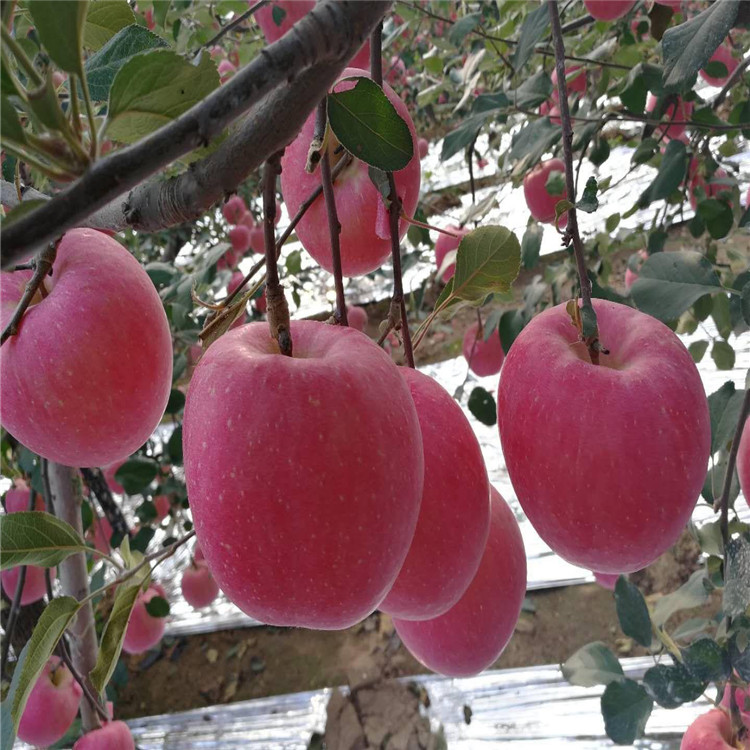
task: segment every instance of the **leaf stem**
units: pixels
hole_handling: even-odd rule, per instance
[[[38,88],[44,82],[40,73],[36,70],[23,49],[7,28],[3,25],[0,29],[0,34],[3,42],[11,52],[25,72],[32,86]]]

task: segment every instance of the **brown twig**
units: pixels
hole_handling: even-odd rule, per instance
[[[51,271],[56,257],[57,243],[53,241],[33,260],[34,272],[26,285],[25,290],[15,309],[11,318],[0,336],[0,346],[10,337],[17,334],[19,325],[34,296],[43,284],[43,280]]]
[[[193,53],[194,55],[204,48],[208,48],[214,45],[229,32],[241,24],[264,6],[268,4],[269,0],[260,0],[252,6],[246,11],[223,27],[214,37],[209,40]]]
[[[734,85],[741,77],[745,69],[747,69],[750,64],[750,57],[747,57],[739,64],[728,78],[724,86],[717,95],[712,103],[712,109],[716,110],[726,97],[728,93]]]
[[[265,244],[267,316],[272,339],[277,340],[281,354],[292,357],[293,348],[288,305],[283,288],[279,281],[275,235],[276,194],[275,196],[276,179],[281,170],[280,161],[283,152],[277,152],[266,161],[263,176],[264,236]]]

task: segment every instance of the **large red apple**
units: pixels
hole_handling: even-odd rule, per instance
[[[737,750],[737,746],[731,743],[732,739],[731,721],[727,713],[719,709],[712,709],[707,713],[700,716],[689,726],[681,741],[680,750]],[[750,747],[750,743],[745,743],[746,748]]]
[[[404,644],[417,659],[430,669],[450,677],[462,677],[474,675],[490,666],[499,656],[511,637],[520,612],[526,589],[526,558],[522,537],[516,520],[511,510],[497,491],[491,487],[491,512],[490,531],[478,571],[467,590],[455,605],[444,614],[431,620],[411,621],[394,618],[394,626]]]
[[[632,572],[647,566],[676,541],[689,518],[702,488],[709,456],[710,428],[707,402],[701,380],[690,354],[675,334],[656,319],[623,305],[595,298],[600,340],[609,353],[600,355],[600,365],[593,365],[563,303],[536,316],[515,340],[501,371],[498,393],[498,423],[506,465],[518,499],[535,529],[553,550],[569,562],[604,573]]]
[[[221,589],[240,609],[263,623],[329,629],[347,628],[374,610],[391,588],[407,554],[416,526],[422,492],[424,463],[419,422],[407,384],[387,354],[363,334],[348,327],[332,326],[313,321],[292,322],[294,357],[282,356],[265,323],[252,323],[229,332],[210,347],[197,366],[188,391],[183,424],[184,467],[197,538],[210,569]]]
[[[338,217],[341,224],[340,246],[343,276],[356,276],[366,274],[378,268],[391,253],[391,243],[387,209],[380,194],[370,178],[367,164],[354,158],[335,181],[334,188]],[[306,173],[305,166],[314,128],[315,113],[312,113],[295,140],[286,150],[282,161],[281,185],[288,212],[292,216],[296,214],[300,206],[320,184],[320,172]],[[296,229],[299,240],[311,256],[326,270],[333,271],[330,238],[325,203],[322,197],[316,200],[300,221]],[[406,216],[413,216],[417,203],[420,183],[420,166],[416,132],[407,108],[387,83],[383,85],[385,93],[401,117],[406,121],[412,136],[413,156],[406,168],[394,173],[397,190]],[[341,77],[370,77],[368,71],[348,67]],[[335,91],[344,91],[354,87],[355,81],[349,80],[336,84]],[[335,153],[335,144],[331,143],[330,155],[333,162],[343,157],[342,153]],[[404,236],[409,224],[401,219],[398,235]]]
[[[66,233],[58,246],[53,273],[44,280],[45,293],[38,294],[23,318],[18,333],[3,344],[0,371],[3,392],[0,401],[0,423],[27,448],[50,460],[70,466],[89,467],[106,465],[138,449],[149,437],[163,416],[171,388],[172,344],[169,326],[159,295],[143,267],[117,241],[94,229],[75,229]],[[30,271],[2,273],[0,306],[4,328],[22,295]]]
[[[219,592],[219,588],[205,562],[196,562],[184,570],[181,581],[181,589],[186,602],[197,609],[210,605],[215,599]]]
[[[454,225],[448,225],[445,230],[452,232],[454,236],[440,232],[435,244],[435,257],[438,274],[438,278],[444,282],[449,281],[455,273],[455,268],[456,264],[454,255],[451,263],[450,258],[446,266],[446,257],[449,253],[456,252],[463,236],[469,234],[471,230]]]
[[[402,368],[401,373],[410,389],[420,423],[424,454],[424,486],[418,523],[406,560],[391,590],[380,605],[381,610],[401,619],[422,620],[434,618],[450,609],[464,593],[477,572],[489,531],[490,515],[489,482],[480,446],[472,428],[459,405],[443,387],[431,378],[413,369]]]
[[[555,205],[566,197],[566,192],[552,194],[548,192],[546,184],[551,172],[560,172],[565,175],[565,166],[561,159],[554,158],[540,163],[524,177],[523,186],[525,199],[530,212],[533,218],[543,223],[555,223]],[[559,227],[564,228],[567,223],[567,214],[563,214],[558,223]]]
[[[702,78],[714,87],[720,87],[724,85],[729,77],[740,63],[732,54],[731,47],[724,43],[718,47],[710,58],[709,62],[718,62],[724,64],[727,70],[726,75],[718,76],[711,76],[702,69],[699,72]]]
[[[146,604],[155,597],[166,598],[166,592],[160,584],[154,583],[144,592],[140,592],[132,609],[123,641],[122,650],[129,654],[137,654],[148,650],[157,645],[163,636],[166,625],[166,617],[153,617],[146,609]]]
[[[84,734],[73,746],[73,750],[135,750],[135,743],[129,728],[124,721],[109,721],[100,728]]]
[[[655,129],[659,132],[663,132],[667,138],[674,139],[680,138],[685,132],[686,125],[683,123],[689,120],[692,114],[693,106],[693,102],[686,102],[678,96],[677,103],[673,103],[666,107],[663,112],[661,118],[663,124],[658,125]],[[649,93],[646,105],[646,112],[651,115],[655,110],[658,99],[651,93]],[[668,124],[673,120],[675,124]]]
[[[750,419],[748,419],[744,426],[739,445],[736,463],[738,477],[741,488],[746,501],[750,506]]]
[[[56,656],[51,656],[43,668],[30,693],[21,717],[18,730],[18,738],[31,745],[45,747],[55,744],[65,735],[76,717],[83,691],[65,664]]]
[[[479,324],[475,323],[467,329],[463,339],[462,348],[463,354],[471,370],[477,375],[481,377],[497,374],[501,369],[505,357],[498,331],[493,331],[485,342],[483,334],[479,332]]]
[[[635,4],[635,0],[584,0],[584,4],[590,15],[597,20],[612,21],[620,18],[627,14]]]

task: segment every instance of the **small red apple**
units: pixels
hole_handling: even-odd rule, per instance
[[[731,47],[724,43],[718,47],[710,58],[709,62],[718,62],[724,64],[727,70],[726,75],[716,77],[708,75],[702,68],[699,72],[701,77],[713,86],[720,87],[724,85],[729,77],[737,67],[739,62],[732,54]]]
[[[100,728],[84,734],[73,746],[73,750],[135,750],[135,744],[128,725],[122,721],[109,721]]]
[[[463,339],[462,352],[471,370],[480,377],[494,375],[500,372],[505,357],[498,331],[493,331],[485,342],[483,334],[479,330],[479,324],[475,323],[467,329]]]
[[[163,635],[166,624],[166,617],[154,617],[146,610],[146,604],[155,597],[161,597],[166,599],[166,592],[160,584],[154,583],[149,586],[146,592],[140,592],[132,609],[123,641],[122,650],[129,654],[137,654],[149,650],[159,643]]]
[[[25,606],[46,597],[46,583],[45,568],[27,565],[22,593],[20,601],[21,606]],[[3,590],[9,598],[13,600],[20,573],[20,567],[13,567],[0,572],[0,580]],[[56,576],[55,568],[50,568],[51,579],[54,580]]]
[[[66,665],[62,663],[59,657],[52,655],[43,668],[30,693],[21,717],[18,730],[18,738],[29,745],[48,747],[58,742],[66,733],[76,717],[83,692]]]
[[[394,618],[393,622],[397,633],[408,650],[429,669],[450,677],[464,677],[476,674],[487,668],[499,657],[513,633],[520,612],[526,589],[526,557],[520,530],[512,511],[497,491],[491,487],[491,518],[489,535],[477,573],[466,591],[456,604],[444,614],[431,620],[411,621]]]
[[[311,10],[315,4],[314,0],[276,0],[254,12],[254,16],[264,35],[266,42],[270,44],[276,41],[289,31],[291,27]]]
[[[523,182],[524,194],[528,208],[533,218],[543,223],[555,223],[555,205],[566,197],[565,189],[560,193],[550,194],[545,186],[551,172],[559,172],[565,175],[565,164],[559,159],[555,158],[542,162],[526,175]],[[558,223],[559,228],[564,228],[567,223],[567,214],[563,214]]]
[[[681,741],[680,750],[737,750],[737,746],[731,743],[732,739],[732,733],[731,722],[727,713],[719,709],[713,709],[707,713],[700,716],[689,726]]]
[[[424,138],[418,138],[418,151],[420,160],[425,158],[429,151],[429,142]]]
[[[225,59],[220,62],[217,69],[220,78],[220,82],[223,84],[233,76],[237,69],[235,65],[230,61]]]
[[[235,225],[239,224],[243,216],[248,212],[247,207],[242,197],[238,195],[232,195],[222,207],[222,213],[226,221],[231,224]]]
[[[682,98],[678,97],[676,104],[672,103],[663,111],[661,118],[662,123],[655,128],[659,132],[663,132],[665,136],[671,139],[677,139],[685,133],[686,124],[679,124],[689,120],[692,114],[693,106],[693,102],[685,102]],[[650,114],[654,112],[658,99],[651,93],[649,93],[646,106],[646,112]],[[674,119],[675,124],[668,124]]]
[[[450,225],[445,228],[455,236],[440,232],[435,244],[435,257],[438,274],[437,278],[447,283],[452,278],[455,273],[455,254],[460,243],[462,237],[468,234],[471,230],[467,228],[463,228],[456,225]],[[454,255],[446,261],[446,257],[450,252]]]
[[[11,489],[6,493],[5,500],[6,513],[12,513],[22,511],[29,511],[30,491],[23,480],[20,480],[15,487]],[[45,511],[45,503],[43,497],[38,493],[36,493],[33,510],[40,511]]]
[[[368,316],[364,308],[357,306],[352,306],[347,308],[347,317],[349,326],[357,330],[364,332],[368,322]]]
[[[603,587],[613,591],[620,574],[612,573],[603,573],[592,571],[596,582]]]
[[[219,592],[219,588],[205,562],[196,562],[183,571],[181,583],[181,588],[184,598],[192,607],[199,608],[209,606],[215,599]]]
[[[471,426],[459,405],[441,385],[429,377],[411,368],[401,368],[400,372],[410,389],[420,423],[425,461],[424,484],[419,519],[407,557],[391,590],[380,605],[381,610],[401,619],[422,620],[434,618],[448,611],[463,595],[477,572],[489,531],[490,516],[489,483],[480,446]]]
[[[171,508],[171,502],[169,496],[165,495],[156,495],[153,499],[157,514],[156,520],[159,521],[163,520],[169,513]]]
[[[575,94],[583,95],[586,91],[586,74],[584,69],[580,66],[573,65],[565,69],[568,96]],[[557,102],[559,97],[557,71],[555,68],[552,73],[551,78],[553,85],[552,98]]]
[[[611,21],[621,18],[629,12],[635,4],[635,0],[584,0],[584,4],[590,15],[598,20]]]

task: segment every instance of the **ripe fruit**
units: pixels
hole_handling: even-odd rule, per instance
[[[265,247],[264,230],[262,225],[258,225],[251,230],[250,235],[250,251],[261,254],[265,252]]]
[[[393,620],[395,628],[404,644],[417,659],[432,670],[451,677],[471,676],[487,668],[498,658],[511,636],[518,618],[526,589],[526,560],[523,542],[517,522],[511,510],[497,491],[491,487],[491,518],[489,535],[477,573],[466,591],[456,604],[444,614],[434,619],[422,621]]]
[[[703,176],[696,171],[689,184],[689,196],[691,208],[696,211],[699,200],[697,188],[701,189],[706,198],[716,198],[720,192],[727,192],[731,193],[732,189],[730,185],[719,182],[726,179],[728,175],[724,169],[718,168],[714,173],[709,182],[707,183]]]
[[[584,0],[584,4],[590,15],[597,20],[612,21],[620,18],[627,14],[635,4],[635,0]]]
[[[139,593],[129,619],[122,648],[127,654],[137,654],[148,650],[158,644],[162,637],[166,626],[166,617],[154,617],[147,612],[146,604],[156,596],[166,598],[166,592],[160,584],[151,584],[146,592]]]
[[[378,268],[391,253],[391,244],[387,210],[381,196],[369,177],[368,165],[354,158],[335,181],[334,188],[338,217],[341,224],[340,246],[343,276],[356,276],[368,273]],[[295,216],[302,202],[320,185],[320,170],[308,174],[304,169],[314,128],[315,112],[306,121],[299,135],[286,150],[282,162],[281,187],[290,216]],[[298,224],[296,229],[299,240],[311,256],[326,270],[332,271],[330,240],[325,203],[322,197],[316,200]],[[386,94],[398,113],[406,122],[411,133],[414,156],[405,168],[394,173],[397,190],[406,215],[413,216],[417,204],[420,181],[420,168],[416,132],[406,106],[388,85],[384,84]],[[370,77],[367,71],[348,67],[342,74],[342,79],[350,76]],[[338,144],[332,136],[329,153],[333,166],[344,154],[334,152]],[[355,81],[344,82],[340,81],[334,88],[337,92],[354,88]],[[401,220],[399,226],[399,237],[403,236],[408,228],[407,221]]]
[[[710,58],[709,62],[718,62],[724,64],[727,70],[726,75],[722,75],[717,77],[709,75],[702,68],[699,72],[701,77],[713,86],[720,87],[724,85],[729,77],[739,64],[738,60],[732,56],[731,48],[725,43],[718,47]]]
[[[691,118],[693,107],[692,102],[686,102],[677,96],[677,102],[669,105],[662,111],[661,120],[664,122],[656,127],[657,132],[664,132],[666,136],[671,139],[680,138],[685,131],[686,125],[676,123],[683,123]],[[658,99],[651,93],[649,93],[646,106],[646,112],[650,114],[654,113]],[[669,125],[668,122],[674,120],[675,124]]]
[[[596,582],[603,587],[613,591],[619,576],[619,574],[613,573],[603,573],[592,571]]]
[[[477,375],[481,377],[497,374],[501,369],[505,357],[498,331],[493,331],[485,342],[483,334],[479,332],[479,324],[475,323],[468,328],[464,336],[462,350],[471,370]]]
[[[217,70],[220,78],[220,82],[223,84],[233,76],[237,69],[235,65],[227,59],[221,61],[218,65]]]
[[[0,401],[0,423],[29,449],[50,460],[70,466],[89,467],[106,465],[138,449],[152,433],[164,413],[171,387],[172,363],[172,343],[168,322],[157,291],[141,265],[117,241],[94,229],[75,229],[67,232],[59,243],[53,275],[45,278],[46,297],[39,296],[23,317],[18,334],[4,343],[0,367],[2,394]],[[2,327],[6,325],[30,276],[30,271],[2,273]]]
[[[744,426],[739,445],[736,463],[738,478],[744,497],[750,506],[750,420],[747,420]]]
[[[424,484],[419,519],[407,557],[392,588],[380,606],[381,610],[401,619],[420,620],[434,618],[450,609],[467,589],[478,569],[489,530],[490,515],[489,482],[479,442],[461,408],[445,389],[430,377],[410,368],[401,368],[400,372],[410,389],[420,423],[425,461]]]
[[[239,224],[241,219],[247,212],[247,208],[245,203],[241,196],[237,195],[233,195],[222,207],[222,213],[226,221],[231,224],[235,225]]]
[[[228,234],[231,245],[234,252],[240,255],[244,253],[250,248],[251,240],[251,231],[245,225],[239,225],[232,228]]]
[[[255,12],[254,16],[264,35],[266,42],[270,44],[276,41],[288,32],[290,28],[313,8],[315,4],[314,0],[277,0],[261,8]],[[276,16],[274,19],[274,11]]]
[[[727,713],[719,709],[712,709],[707,713],[700,716],[689,726],[681,741],[680,750],[736,750],[736,746],[731,744],[732,736],[731,722]]]
[[[43,668],[30,693],[19,723],[18,738],[31,745],[47,747],[56,743],[64,736],[76,717],[83,691],[65,664],[56,656],[51,656]]]
[[[422,491],[424,463],[419,422],[409,390],[398,369],[382,349],[357,330],[310,321],[292,321],[294,357],[281,356],[264,323],[252,323],[230,331],[209,348],[197,366],[188,391],[183,424],[184,467],[197,538],[213,576],[228,598],[247,614],[267,624],[332,629],[348,628],[374,610],[390,589],[407,554],[417,522]]]
[[[158,495],[153,498],[153,502],[155,506],[157,515],[156,520],[160,521],[166,517],[169,513],[171,506],[170,498],[166,495]]]
[[[580,66],[574,66],[566,67],[565,71],[568,96],[575,94],[584,94],[586,90],[586,77],[585,70]],[[551,75],[551,80],[553,84],[552,98],[557,102],[559,98],[557,71],[554,69]]]
[[[546,184],[551,172],[560,172],[565,175],[565,165],[560,159],[554,158],[540,163],[530,172],[525,176],[523,184],[525,200],[533,218],[543,223],[555,223],[555,205],[566,197],[564,186],[562,192],[551,194],[547,189]],[[564,228],[567,223],[567,214],[560,216],[558,226]]]
[[[468,234],[472,230],[454,225],[448,225],[446,230],[456,235],[455,237],[441,232],[438,237],[435,244],[435,255],[438,272],[437,278],[447,283],[453,276],[455,272],[455,254],[450,262],[444,267],[447,254],[456,252],[462,237]]]
[[[347,318],[349,326],[359,331],[364,331],[368,322],[368,316],[366,311],[362,307],[356,306],[347,307]]]
[[[26,573],[20,603],[22,607],[46,597],[46,585],[45,568],[29,565],[26,569]],[[0,580],[2,588],[8,597],[13,600],[20,573],[20,567],[13,567],[0,572]],[[51,580],[55,580],[55,569],[50,568]]]
[[[558,104],[553,101],[545,101],[540,105],[539,112],[542,115],[548,115],[552,124],[561,125],[560,111]]]
[[[219,592],[219,588],[205,562],[196,562],[183,572],[181,583],[181,590],[186,601],[195,608],[201,608],[210,605],[215,599]]]
[[[12,513],[20,511],[29,511],[30,492],[25,483],[21,482],[7,492],[5,498],[5,507],[7,513]],[[33,510],[40,511],[45,511],[45,503],[43,497],[38,493],[36,493]]]
[[[73,746],[73,750],[135,750],[135,744],[131,733],[126,723],[122,721],[110,721],[100,728],[87,733],[80,738]]]
[[[710,429],[707,403],[700,377],[688,351],[673,332],[657,320],[625,305],[594,299],[601,342],[611,353],[600,355],[600,365],[593,365],[563,304],[540,313],[518,335],[502,367],[498,392],[498,423],[506,465],[518,499],[534,528],[554,551],[569,562],[605,573],[631,572],[647,566],[676,541],[689,517],[702,488],[709,453]]]
[[[418,138],[418,151],[420,160],[425,158],[429,151],[429,142],[424,138]]]

